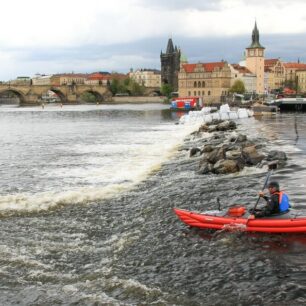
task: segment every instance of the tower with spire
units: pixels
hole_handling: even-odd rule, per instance
[[[246,48],[246,66],[251,72],[255,74],[257,78],[256,89],[257,93],[262,94],[265,92],[264,75],[264,52],[265,48],[260,44],[259,39],[259,32],[258,30],[256,21],[255,20],[255,25],[252,34],[252,42],[250,46]]]
[[[180,68],[180,58],[181,56],[180,51],[177,47],[177,46],[174,47],[173,43],[172,38],[169,38],[167,46],[166,53],[161,52],[160,56],[161,62],[161,76],[162,84],[169,84],[172,88],[172,90],[176,92],[178,89],[178,75]]]

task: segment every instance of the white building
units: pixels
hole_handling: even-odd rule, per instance
[[[161,73],[159,70],[149,69],[139,69],[134,72],[132,70],[129,74],[129,77],[135,81],[139,84],[146,87],[161,87]]]
[[[32,84],[35,85],[51,85],[51,79],[52,75],[44,75],[36,74],[32,79]]]
[[[247,92],[251,93],[256,92],[257,79],[256,75],[252,73],[245,67],[238,64],[230,64],[231,74],[232,72],[231,82],[231,86],[234,84],[236,80],[240,79],[244,84],[246,92]]]

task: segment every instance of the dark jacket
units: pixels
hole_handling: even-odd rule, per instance
[[[266,201],[267,202],[265,207],[260,211],[255,213],[255,216],[258,217],[271,216],[269,215],[280,213],[279,206],[279,194],[272,194],[270,197],[266,196],[263,197]]]

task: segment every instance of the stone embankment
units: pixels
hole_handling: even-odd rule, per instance
[[[115,104],[134,103],[140,103],[138,104],[145,103],[162,103],[165,101],[165,97],[157,96],[140,96],[136,97],[132,96],[121,96],[119,97],[112,97],[110,101],[107,102],[110,104]]]
[[[202,147],[194,147],[190,149],[190,157],[192,158],[196,156],[200,157],[198,168],[198,174],[205,174],[211,173],[220,174],[225,174],[239,172],[245,167],[252,167],[250,166],[262,167],[266,164],[270,164],[272,163],[281,166],[285,164],[287,157],[285,153],[281,151],[271,151],[264,154],[261,149],[263,149],[263,145],[254,141],[250,141],[246,135],[235,132],[237,127],[235,122],[231,120],[213,120],[212,122],[203,124],[193,135],[198,138],[203,136]],[[207,137],[207,133],[211,134],[211,136]]]

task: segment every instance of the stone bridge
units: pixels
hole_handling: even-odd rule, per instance
[[[14,93],[19,99],[21,105],[31,105],[41,103],[42,95],[46,94],[50,90],[58,95],[62,103],[77,103],[81,101],[81,95],[85,93],[89,93],[93,94],[96,98],[98,102],[109,101],[111,98],[111,93],[107,87],[102,85],[63,85],[59,86],[45,85],[20,85],[4,84],[0,84],[0,94],[10,93]]]

